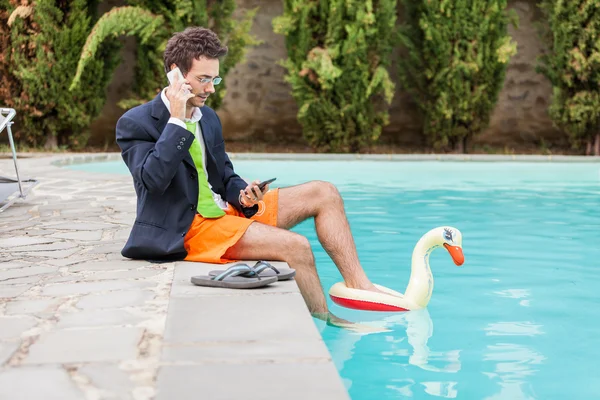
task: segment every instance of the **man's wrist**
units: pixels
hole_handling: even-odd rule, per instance
[[[243,201],[242,199],[242,195],[240,192],[238,199],[239,203],[241,207],[246,207],[246,206]]]
[[[172,123],[181,127],[185,129],[187,129],[184,121],[178,118],[171,116],[168,122],[168,123]]]
[[[240,192],[239,198],[238,198],[240,206],[244,208],[251,208],[257,206],[257,204],[253,204],[247,205],[245,203],[242,199],[242,195]]]

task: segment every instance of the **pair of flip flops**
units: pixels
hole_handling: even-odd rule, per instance
[[[266,286],[279,280],[287,280],[292,279],[295,275],[295,270],[288,268],[276,268],[266,261],[259,261],[252,267],[245,263],[238,263],[233,265],[226,270],[218,270],[210,271],[208,276],[194,276],[190,279],[193,284],[198,286],[217,287],[239,289],[248,289],[262,287]]]

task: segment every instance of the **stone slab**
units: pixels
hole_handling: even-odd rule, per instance
[[[35,238],[27,236],[16,236],[11,238],[0,239],[0,249],[6,249],[17,250],[17,247],[34,245],[51,243],[55,241],[54,239],[44,238]]]
[[[28,221],[17,224],[13,223],[4,224],[6,225],[0,225],[0,233],[2,233],[16,231],[28,228],[35,226],[37,226],[39,222],[35,221]]]
[[[137,289],[135,290],[129,290],[115,291],[105,294],[92,294],[84,296],[76,305],[78,308],[86,310],[91,309],[99,309],[116,308],[134,306],[139,306],[155,297],[154,292]]]
[[[20,296],[22,294],[28,290],[33,286],[29,284],[26,285],[10,285],[12,286],[4,285],[0,285],[0,298],[12,298]]]
[[[120,226],[112,224],[97,223],[87,222],[69,222],[65,223],[60,223],[58,224],[54,223],[46,225],[44,228],[48,229],[65,230],[88,231],[94,231],[108,229],[116,229]]]
[[[57,259],[66,258],[80,251],[80,248],[75,248],[63,250],[47,251],[40,251],[33,253],[23,253],[23,256],[27,257],[44,258],[52,258]]]
[[[165,362],[192,363],[198,364],[205,363],[265,363],[303,361],[323,362],[331,360],[328,350],[324,342],[319,338],[309,338],[305,340],[288,340],[284,337],[275,340],[266,340],[235,342],[207,342],[187,344],[167,344],[163,347],[161,360]]]
[[[124,242],[118,242],[120,243],[103,245],[90,249],[86,254],[108,254],[115,253],[120,254],[120,253],[124,246]]]
[[[166,342],[235,341],[276,340],[284,337],[289,340],[321,339],[321,337],[307,311],[301,294],[273,295],[267,296],[206,296],[194,298],[171,298],[168,311],[165,335]]]
[[[200,398],[214,400],[250,399],[273,400],[305,400],[309,399],[338,400],[350,400],[348,394],[341,380],[334,367],[330,364],[308,363],[296,363],[291,365],[271,364],[250,364],[238,365],[224,364],[181,366],[164,366],[160,368],[157,384],[157,395],[156,400],[196,400]]]
[[[14,253],[22,252],[45,251],[51,251],[71,249],[76,248],[78,244],[56,240],[54,242],[50,243],[35,245],[31,245],[24,247],[17,247],[11,250]]]
[[[19,261],[6,261],[0,263],[0,271],[5,270],[11,269],[28,267],[30,264]]]
[[[80,231],[78,232],[54,233],[51,237],[57,238],[74,240],[81,241],[100,241],[102,237],[103,231]]]
[[[115,271],[104,271],[95,273],[90,275],[86,277],[86,280],[98,280],[121,279],[132,279],[145,278],[157,275],[166,271],[164,270],[146,269],[141,270]]]
[[[76,327],[95,327],[102,326],[125,325],[134,325],[145,319],[124,310],[115,309],[111,310],[90,310],[74,312],[72,313],[62,314],[56,328],[60,329]]]
[[[68,373],[62,368],[58,366],[46,366],[44,367],[22,367],[10,369],[0,372],[0,399],[21,400],[80,400],[85,398],[83,394],[72,381]]]
[[[48,296],[65,296],[95,292],[117,290],[136,288],[140,288],[153,286],[155,285],[149,282],[119,281],[104,281],[100,282],[91,282],[69,283],[61,283],[52,285],[48,285],[43,288],[42,294]]]
[[[31,237],[34,236],[45,236],[50,235],[55,231],[50,230],[36,229],[32,229],[26,231],[27,236]]]
[[[11,342],[0,342],[0,367],[11,358],[15,351],[19,348],[20,344],[20,341],[15,341]]]
[[[39,275],[28,277],[17,278],[0,281],[0,286],[5,285],[10,285],[31,284],[35,284],[41,280],[42,279],[48,276],[48,274],[41,274],[43,275]]]
[[[7,316],[0,316],[0,340],[7,340],[5,339],[14,340],[20,338],[21,334],[26,331],[34,327],[37,323],[36,319],[30,316],[21,317]]]
[[[142,267],[152,266],[152,264],[146,261],[142,261],[123,259],[124,260],[106,261],[86,261],[70,267],[69,272],[94,271],[121,270],[136,269]]]
[[[0,271],[0,281],[2,281],[21,277],[25,277],[44,274],[52,273],[57,271],[56,267],[30,266],[22,268],[16,268],[5,271]]]
[[[101,398],[106,399],[127,399],[131,398],[130,393],[134,386],[127,373],[117,367],[119,366],[115,364],[88,364],[80,368],[78,372],[89,378],[93,386],[106,392],[108,392]]]
[[[43,334],[30,348],[28,357],[24,360],[24,364],[63,363],[105,362],[135,359],[138,354],[137,346],[140,341],[143,332],[142,328],[122,327],[104,327],[93,329],[78,329],[56,330]]]
[[[13,301],[7,304],[6,309],[6,314],[9,315],[34,314],[44,313],[43,312],[58,304],[58,301],[54,299],[36,299],[34,300],[25,300]]]
[[[68,266],[71,265],[86,262],[91,262],[92,257],[88,256],[83,257],[79,256],[81,257],[74,257],[62,259],[55,259],[45,260],[42,262],[46,265],[50,265],[60,267]]]

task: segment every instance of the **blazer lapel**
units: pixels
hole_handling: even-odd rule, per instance
[[[170,117],[170,113],[162,100],[160,92],[155,98],[152,103],[152,116],[155,120],[155,127],[157,128],[156,137],[157,141],[160,135],[164,129]]]

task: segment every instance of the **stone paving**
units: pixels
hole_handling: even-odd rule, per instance
[[[35,178],[41,181],[27,199],[18,201],[0,215],[0,399],[50,400],[94,399],[348,399],[347,393],[315,324],[310,316],[294,281],[279,282],[267,288],[249,291],[195,287],[189,282],[192,275],[206,274],[214,265],[182,262],[160,264],[126,259],[119,255],[135,216],[135,197],[130,176],[83,173],[51,164],[76,159],[119,159],[114,155],[20,157],[21,178]],[[15,176],[11,159],[0,159],[0,175]]]

